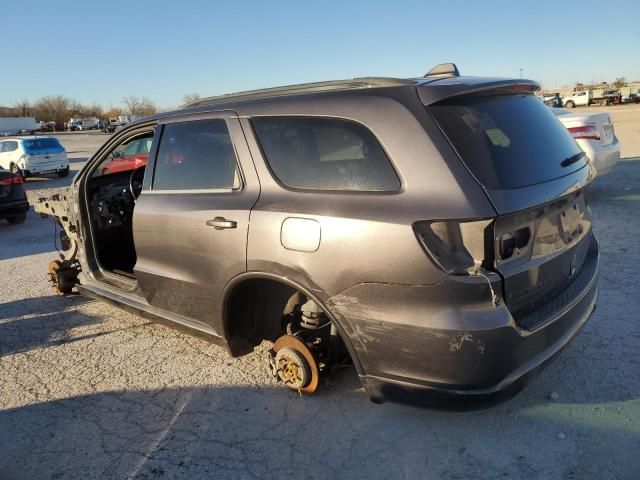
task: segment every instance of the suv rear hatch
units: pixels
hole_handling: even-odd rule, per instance
[[[485,240],[485,267],[497,272],[502,276],[505,302],[522,328],[536,329],[549,315],[531,316],[538,310],[553,304],[554,299],[564,302],[574,300],[563,294],[575,280],[590,273],[582,268],[586,263],[593,264],[595,241],[591,233],[591,213],[586,203],[583,189],[593,178],[594,174],[586,157],[569,133],[550,110],[537,98],[513,82],[509,84],[439,99],[426,107],[468,170],[482,186],[498,213]]]

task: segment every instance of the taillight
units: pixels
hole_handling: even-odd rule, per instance
[[[600,140],[600,134],[595,126],[588,125],[586,126],[572,127],[568,128],[568,130],[574,139],[587,139]]]
[[[456,274],[466,274],[476,271],[485,261],[487,254],[486,244],[491,244],[491,233],[488,228],[492,221],[488,220],[466,221],[423,221],[415,222],[413,227],[417,237],[426,252],[438,267],[449,273]]]
[[[21,176],[17,175],[16,175],[0,180],[0,184],[4,186],[10,186],[14,184],[23,184],[23,180]]]

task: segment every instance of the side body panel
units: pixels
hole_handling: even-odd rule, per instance
[[[416,239],[412,226],[417,220],[443,218],[481,218],[494,216],[495,212],[481,188],[452,154],[451,149],[437,134],[430,138],[425,130],[436,128],[417,99],[414,89],[404,89],[393,98],[362,94],[331,96],[327,95],[302,101],[280,99],[273,106],[268,102],[253,106],[247,117],[255,115],[311,115],[344,118],[363,124],[375,135],[401,179],[401,189],[386,193],[309,191],[286,188],[273,178],[252,128],[250,118],[244,118],[240,111],[241,120],[261,182],[262,193],[252,212],[247,261],[249,271],[268,272],[288,278],[295,277],[297,283],[309,289],[325,302],[354,285],[376,283],[407,285],[433,285],[447,276],[433,264]],[[318,248],[312,251],[288,249],[283,244],[283,225],[291,218],[311,219],[319,224],[320,239]],[[336,308],[331,310],[352,342],[361,359],[365,358],[366,340],[362,338],[367,328],[366,319],[341,314],[349,309]],[[301,230],[300,235],[315,234]]]
[[[145,187],[136,204],[133,225],[137,259],[135,274],[141,291],[149,304],[214,327],[218,324],[222,290],[230,279],[246,270],[246,245],[250,212],[259,195],[259,184],[237,116],[229,112],[205,115],[205,119],[222,118],[226,120],[243,178],[243,187],[236,191],[155,191]],[[217,216],[236,222],[236,228],[220,229],[214,228],[210,223]],[[184,121],[188,119],[174,118],[168,121]],[[187,120],[198,120],[192,116]]]

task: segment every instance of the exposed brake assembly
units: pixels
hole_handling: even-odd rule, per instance
[[[72,290],[77,281],[78,274],[80,270],[80,266],[77,260],[54,260],[49,263],[47,273],[49,282],[56,295],[63,296],[72,293]]]
[[[47,272],[48,279],[55,293],[60,296],[72,293],[72,289],[78,282],[78,275],[81,269],[80,263],[77,259],[78,247],[78,230],[79,226],[75,221],[75,215],[71,205],[74,194],[73,187],[68,187],[47,198],[39,198],[34,205],[35,211],[39,213],[42,218],[53,217],[54,228],[60,227],[60,237],[61,247],[64,252],[59,254],[60,259],[51,261],[48,265]]]
[[[73,288],[78,282],[78,275],[81,270],[80,264],[77,258],[78,245],[76,239],[71,239],[67,236],[65,231],[61,229],[60,238],[62,245],[65,250],[65,254],[60,254],[60,260],[54,260],[49,263],[47,271],[48,280],[55,294],[59,296],[63,296],[72,293]]]
[[[310,300],[301,305],[297,305],[293,312],[285,316],[286,329],[287,333],[277,339],[269,353],[269,362],[274,376],[283,386],[300,394],[315,392],[320,382],[321,375],[334,365],[340,343],[337,331],[334,326],[316,303]]]

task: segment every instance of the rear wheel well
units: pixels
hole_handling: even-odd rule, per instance
[[[274,341],[284,334],[292,334],[292,330],[300,329],[301,311],[312,305],[316,305],[317,310],[323,313],[325,321],[325,333],[332,332],[332,354],[338,355],[344,352],[353,361],[353,353],[347,345],[348,339],[343,338],[344,333],[332,316],[317,300],[308,295],[300,289],[279,280],[270,278],[251,278],[243,280],[233,287],[226,300],[223,314],[224,330],[230,352],[234,356],[240,356],[252,352],[254,347],[260,344],[263,340]]]
[[[263,340],[275,340],[282,334],[282,319],[293,307],[289,304],[295,302],[296,295],[301,295],[298,290],[291,286],[273,279],[257,278],[244,280],[233,288],[226,302],[224,317],[227,338],[229,339],[231,352],[234,356],[248,353]]]

